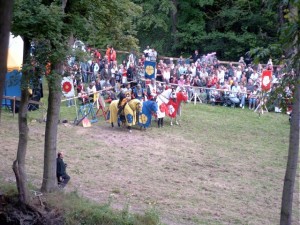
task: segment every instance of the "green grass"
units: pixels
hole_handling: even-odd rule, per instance
[[[51,199],[50,205],[55,207],[63,212],[65,216],[65,224],[68,225],[81,224],[90,225],[94,224],[101,225],[157,225],[161,224],[158,214],[153,207],[145,212],[144,215],[130,213],[127,207],[120,211],[112,210],[109,203],[102,205],[90,201],[79,196],[77,192],[72,192],[62,196],[55,194],[49,195],[47,199]]]
[[[155,203],[163,222],[170,224],[278,224],[279,219],[282,187],[288,151],[289,129],[288,116],[284,114],[266,113],[261,116],[247,109],[233,108],[190,103],[183,105],[183,114],[181,118],[181,126],[169,126],[169,119],[165,117],[165,128],[157,129],[155,124],[145,132],[134,130],[132,135],[139,139],[141,148],[137,145],[132,149],[108,143],[104,139],[123,138],[125,143],[128,133],[124,130],[113,132],[116,138],[97,136],[97,133],[105,134],[105,130],[111,132],[109,125],[102,118],[90,128],[70,127],[59,126],[59,135],[58,148],[68,150],[69,170],[73,178],[78,178],[85,186],[85,193],[101,189],[112,194],[116,194],[120,198],[132,194],[133,190],[127,188],[130,184],[121,185],[109,177],[118,174],[122,174],[126,180],[144,181],[143,185],[153,188],[160,187],[151,192],[145,193],[134,190],[137,194],[131,197],[130,205],[137,207]],[[142,215],[130,214],[125,203],[123,211],[115,211],[110,208],[110,201],[104,205],[100,206],[91,201],[80,198],[76,192],[72,192],[61,202],[60,208],[66,210],[66,218],[67,224],[102,224],[94,222],[103,219],[104,224],[159,224],[158,212],[151,208]],[[42,160],[34,160],[29,157],[42,159],[42,147],[43,137],[41,133],[45,125],[44,123],[30,123],[30,129],[34,136],[30,139],[28,156],[29,170],[42,174],[41,169],[37,164]],[[17,136],[12,137],[13,130],[5,123],[6,132],[0,130],[0,141],[5,139],[10,141],[1,144],[4,149],[0,156],[10,158],[10,151],[15,151],[15,147],[9,147],[7,143],[12,144],[17,141]],[[62,104],[61,111],[61,119],[73,120],[75,116],[74,106],[69,108]],[[2,120],[8,121],[15,129],[17,118],[13,119],[10,113],[3,112]],[[161,144],[158,146],[150,146],[148,140],[155,140]],[[30,112],[29,117],[35,119],[39,117],[38,112]],[[295,203],[295,212],[300,208]],[[73,186],[79,185],[72,179]],[[86,173],[94,178],[89,180]],[[160,202],[161,198],[168,203]],[[41,177],[34,177],[37,181]],[[295,202],[299,203],[296,197]],[[105,195],[102,199],[107,199]]]

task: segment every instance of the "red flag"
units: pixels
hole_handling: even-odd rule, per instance
[[[272,71],[270,70],[264,70],[262,73],[262,82],[261,87],[263,91],[269,91],[271,87]]]

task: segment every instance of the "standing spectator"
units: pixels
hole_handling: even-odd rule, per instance
[[[141,100],[144,100],[145,98],[146,89],[145,91],[141,86],[141,84],[137,84],[137,86],[133,88],[133,94],[134,98]]]
[[[112,63],[117,60],[117,57],[115,49],[111,46],[110,58],[109,63],[110,61],[109,66],[110,69],[112,67]]]
[[[157,68],[156,75],[156,80],[159,82],[163,82],[163,78],[162,69],[160,64],[159,63]]]
[[[117,84],[121,84],[122,80],[122,77],[121,66],[121,64],[119,68],[115,73],[115,83]]]
[[[240,65],[236,68],[235,75],[237,79],[237,82],[240,82],[241,80],[242,72],[242,68]]]
[[[246,64],[244,60],[244,57],[240,57],[239,61],[237,62],[241,63],[239,64],[245,66]]]
[[[181,55],[177,62],[177,65],[181,65],[185,63],[185,59],[181,56],[183,55]]]
[[[173,59],[174,58],[170,58],[170,62],[169,67],[171,70],[174,69],[175,65]]]
[[[201,58],[200,54],[199,54],[198,50],[195,50],[191,57],[189,58],[192,59],[195,64],[197,60]]]
[[[131,63],[132,64],[133,64],[135,67],[137,63],[136,62],[136,57],[133,51],[132,50],[128,57],[127,67],[129,67]]]
[[[145,57],[145,61],[149,61],[150,59],[150,55],[149,54],[151,50],[149,46],[147,46],[147,47],[143,52]]]
[[[216,71],[218,80],[221,85],[225,84],[224,83],[225,75],[225,70],[223,66],[220,66]]]
[[[109,66],[108,64],[105,64],[104,68],[100,71],[101,78],[102,80],[109,79],[110,79],[111,76]]]
[[[192,78],[196,76],[196,73],[197,69],[195,65],[195,63],[191,63],[191,66],[189,68],[190,73]]]
[[[145,56],[143,54],[140,59],[138,61],[138,65],[139,67],[143,67],[146,60]]]
[[[116,80],[116,74],[118,74],[118,68],[116,63],[115,62],[117,61],[114,61],[113,65],[110,71],[111,77],[111,82],[112,86],[115,86]]]
[[[89,81],[95,81],[98,75],[99,70],[99,66],[97,62],[95,61],[97,60],[93,60],[92,63],[90,71],[92,72],[90,74],[91,76]]]
[[[250,76],[250,80],[251,78],[254,82],[255,81],[259,78],[259,74],[258,74],[256,69],[253,69],[253,71],[251,75]]]
[[[169,83],[170,75],[170,68],[169,67],[165,67],[162,73],[163,75],[163,79],[164,81],[168,81]]]
[[[230,63],[228,69],[228,79],[229,77],[233,78],[234,74],[234,71],[232,63]]]
[[[81,62],[80,64],[80,68],[82,77],[82,81],[85,83],[89,82],[88,81],[88,76],[89,66],[87,62]]]
[[[58,152],[58,156],[56,162],[57,160],[57,168],[56,172],[58,183],[63,189],[69,181],[70,180],[70,176],[66,173],[66,169],[67,165],[63,160],[64,156],[63,152]]]
[[[249,80],[253,72],[253,70],[251,66],[249,64],[248,66],[245,70],[246,72],[247,82]]]
[[[102,57],[100,52],[96,49],[94,53],[94,58],[96,59],[98,64],[99,64]]]
[[[135,70],[134,63],[132,63],[128,66],[130,67],[127,69],[127,82],[130,82],[134,80],[136,71]]]
[[[154,61],[154,63],[157,59],[157,53],[155,49],[153,47],[153,49],[149,51],[149,57],[150,61]]]
[[[123,64],[120,65],[119,73],[121,76],[122,84],[128,83],[127,82],[127,71]]]
[[[109,63],[111,60],[111,46],[107,45],[106,56]]]
[[[148,99],[151,99],[149,100],[156,98],[157,94],[157,89],[156,82],[154,78],[152,78],[151,81],[152,82],[148,85],[147,90]]]

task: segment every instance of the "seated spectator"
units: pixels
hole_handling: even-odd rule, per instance
[[[243,110],[245,106],[245,102],[247,95],[247,90],[245,86],[244,87],[243,83],[240,83],[239,90],[240,91],[238,95],[239,98],[241,102],[240,105],[240,106]]]
[[[89,98],[90,102],[94,102],[97,98],[98,97],[93,95],[97,92],[95,84],[95,81],[92,81],[87,88],[87,94]]]
[[[229,98],[230,99],[232,103],[237,104],[241,103],[240,102],[239,97],[238,99],[238,94],[240,91],[239,92],[239,87],[237,82],[234,82],[234,84],[231,89],[232,92],[230,93]]]
[[[109,79],[106,79],[102,86],[102,95],[106,97],[103,98],[108,99],[115,99],[114,93],[113,91],[113,87],[110,83]]]
[[[187,68],[185,63],[184,63],[180,65],[178,69],[179,75],[182,76],[186,74],[187,72]]]
[[[201,87],[201,79],[200,81],[199,76],[196,76],[192,79],[191,86],[200,87]]]
[[[84,86],[82,82],[80,81],[79,80],[77,87],[76,88],[77,94],[82,93],[80,92],[84,91]]]
[[[85,91],[84,86],[82,82],[78,82],[80,83],[78,84],[76,90],[77,88],[77,93],[79,98],[78,99],[82,102],[80,103],[85,104],[88,100],[88,96],[86,92]]]
[[[256,85],[254,85],[254,87],[252,91],[250,92],[249,97],[249,109],[255,110],[256,106],[257,106],[258,92],[258,86]]]
[[[97,90],[96,91],[95,81],[91,81],[93,82],[90,82],[89,86],[87,88],[87,94],[89,95],[93,95]]]
[[[100,78],[97,78],[96,81],[95,85],[96,89],[96,91],[100,91],[101,89],[101,85]]]
[[[184,76],[180,76],[179,81],[178,79],[177,83],[179,87],[183,87],[185,84]]]

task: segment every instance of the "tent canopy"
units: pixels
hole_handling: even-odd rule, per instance
[[[19,36],[16,37],[11,34],[13,33],[10,33],[9,46],[8,51],[7,68],[8,72],[10,72],[14,70],[20,70],[22,66],[23,60],[23,54],[24,44],[22,38]]]

